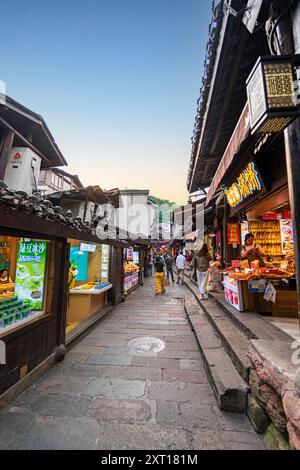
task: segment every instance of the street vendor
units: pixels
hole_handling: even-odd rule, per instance
[[[253,234],[252,233],[248,233],[245,237],[245,244],[242,249],[241,258],[244,260],[248,260],[250,267],[250,263],[256,260],[260,261],[259,262],[259,267],[263,267],[265,266],[264,257],[266,256],[261,247],[259,244],[255,243],[255,239]]]

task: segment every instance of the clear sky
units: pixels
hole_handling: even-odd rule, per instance
[[[84,185],[97,184],[106,189],[114,187],[150,189],[151,194],[181,203],[187,202],[186,180],[191,148],[191,138],[202,73],[211,12],[211,0],[11,0],[1,2],[1,57],[0,80],[5,81],[7,94],[26,106],[43,115],[69,165],[68,171],[78,173]]]

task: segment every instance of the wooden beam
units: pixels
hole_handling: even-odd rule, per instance
[[[10,130],[7,130],[4,135],[2,141],[2,143],[0,151],[0,180],[4,180],[6,170],[13,143],[14,137],[14,132]]]
[[[28,139],[27,139],[14,128],[5,120],[1,117],[0,118],[0,124],[8,130],[13,132],[18,139],[27,147],[29,148],[43,160],[51,166],[53,166],[53,165],[47,157],[41,152],[31,143],[30,143]]]

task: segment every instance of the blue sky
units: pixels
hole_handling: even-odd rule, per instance
[[[150,189],[152,194],[182,203],[186,202],[186,180],[197,99],[199,95],[211,10],[211,0],[43,0],[11,0],[2,2],[1,17],[11,20],[1,22],[1,66],[0,79],[6,83],[7,94],[37,112],[42,114],[69,164],[68,170],[78,174],[85,185],[97,184],[106,189],[114,187]]]

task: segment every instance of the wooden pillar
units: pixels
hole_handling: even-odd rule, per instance
[[[14,132],[10,131],[5,131],[0,149],[0,180],[4,180],[6,170],[12,148],[14,137]]]

